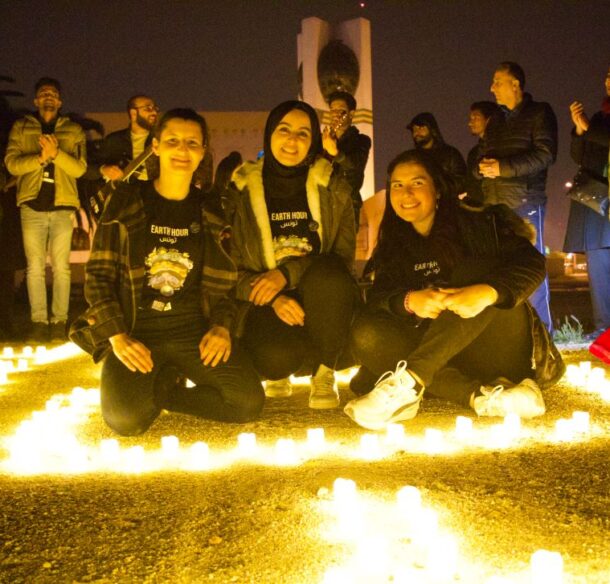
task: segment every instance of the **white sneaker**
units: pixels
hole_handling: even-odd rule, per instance
[[[334,375],[334,371],[322,365],[321,365],[315,375],[311,376],[310,386],[309,407],[313,409],[329,409],[336,408],[340,403],[339,393],[337,387]]]
[[[523,418],[531,418],[545,414],[545,405],[540,388],[534,380],[527,378],[516,384],[504,379],[498,379],[495,385],[481,387],[482,395],[474,398],[474,410],[480,416],[492,416],[503,417],[510,413],[516,414]]]
[[[398,421],[411,419],[416,417],[423,394],[423,388],[419,393],[415,390],[416,382],[406,369],[406,360],[398,363],[395,372],[389,371],[380,377],[372,391],[365,395],[350,401],[344,409],[346,414],[362,427],[373,430],[379,430],[385,428],[387,424]]]
[[[283,379],[275,380],[266,380],[264,389],[266,397],[275,398],[284,397],[288,397],[292,395],[292,386],[288,377]]]

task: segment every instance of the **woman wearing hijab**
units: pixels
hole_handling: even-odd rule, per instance
[[[377,430],[389,423],[413,418],[417,413],[424,388],[431,394],[474,409],[480,416],[503,416],[511,412],[529,418],[543,414],[545,406],[540,388],[549,387],[559,380],[564,370],[563,362],[535,311],[527,304],[527,298],[545,277],[545,260],[528,239],[533,235],[530,226],[504,205],[472,208],[459,201],[447,178],[429,154],[422,150],[412,150],[399,155],[389,164],[386,207],[374,256],[375,277],[366,312],[356,320],[352,330],[353,356],[363,365],[349,386],[359,397],[346,404],[345,412],[362,427]]]
[[[289,396],[292,392],[288,376],[309,367],[312,373],[309,407],[316,409],[334,408],[340,403],[333,372],[351,364],[344,351],[352,318],[359,301],[358,288],[351,274],[355,251],[355,227],[349,184],[332,172],[332,165],[321,155],[321,137],[317,115],[311,106],[301,101],[287,101],[271,111],[265,127],[264,156],[256,162],[246,163],[234,173],[232,186],[227,193],[226,206],[233,228],[232,251],[239,273],[235,292],[243,310],[243,342],[261,376],[267,380],[266,393],[269,397]]]

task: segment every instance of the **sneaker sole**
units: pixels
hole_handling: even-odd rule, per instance
[[[382,430],[386,428],[388,424],[400,421],[406,421],[414,418],[418,412],[421,399],[418,399],[418,401],[405,405],[395,412],[387,419],[383,421],[368,419],[357,416],[353,410],[347,406],[344,410],[349,417],[360,426],[370,430]]]
[[[332,409],[337,408],[340,404],[340,400],[338,397],[334,399],[329,398],[311,399],[310,397],[309,404],[309,409]]]
[[[266,397],[271,398],[281,398],[290,397],[292,394],[292,390],[286,391],[269,391],[265,390],[265,393]]]

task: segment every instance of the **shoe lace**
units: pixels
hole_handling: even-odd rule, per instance
[[[407,363],[403,360],[398,363],[395,371],[388,371],[380,377],[370,395],[376,399],[385,403],[391,401],[399,394],[403,395],[408,391],[415,400],[417,397],[417,393],[413,388],[407,387],[409,384],[410,376],[406,369]]]
[[[335,379],[332,371],[327,371],[321,374],[317,374],[312,378],[313,384],[314,389],[317,394],[329,394],[334,393],[334,387]]]
[[[500,397],[505,390],[505,386],[503,384],[499,384],[492,387],[481,387],[481,394],[486,398],[485,402],[485,410],[489,410],[493,408],[495,404],[499,401]]]

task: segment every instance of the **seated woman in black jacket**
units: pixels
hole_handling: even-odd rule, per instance
[[[332,165],[321,155],[321,137],[317,115],[311,106],[301,101],[287,101],[270,111],[265,130],[263,158],[254,163],[246,163],[233,174],[233,186],[227,191],[224,203],[232,224],[231,250],[239,272],[235,293],[241,305],[243,318],[243,342],[261,376],[267,380],[266,393],[270,398],[290,395],[291,387],[287,376],[297,372],[313,372],[309,406],[317,410],[339,406],[339,397],[333,371],[352,365],[344,353],[354,313],[359,301],[358,287],[351,274],[355,250],[355,226],[349,184],[332,169]]]
[[[425,387],[429,393],[474,409],[478,415],[501,416],[513,412],[523,417],[533,417],[545,413],[545,407],[540,387],[547,387],[558,381],[564,370],[563,362],[535,312],[526,300],[546,275],[544,258],[529,241],[529,227],[505,206],[499,205],[486,208],[470,208],[456,200],[442,172],[425,151],[412,150],[401,154],[391,162],[388,170],[387,201],[378,244],[374,253],[375,281],[369,294],[367,310],[356,322],[352,330],[352,349],[362,367],[351,383],[351,390],[360,396],[347,404],[345,412],[360,425],[370,429],[382,429],[387,423],[413,418],[416,414]]]

